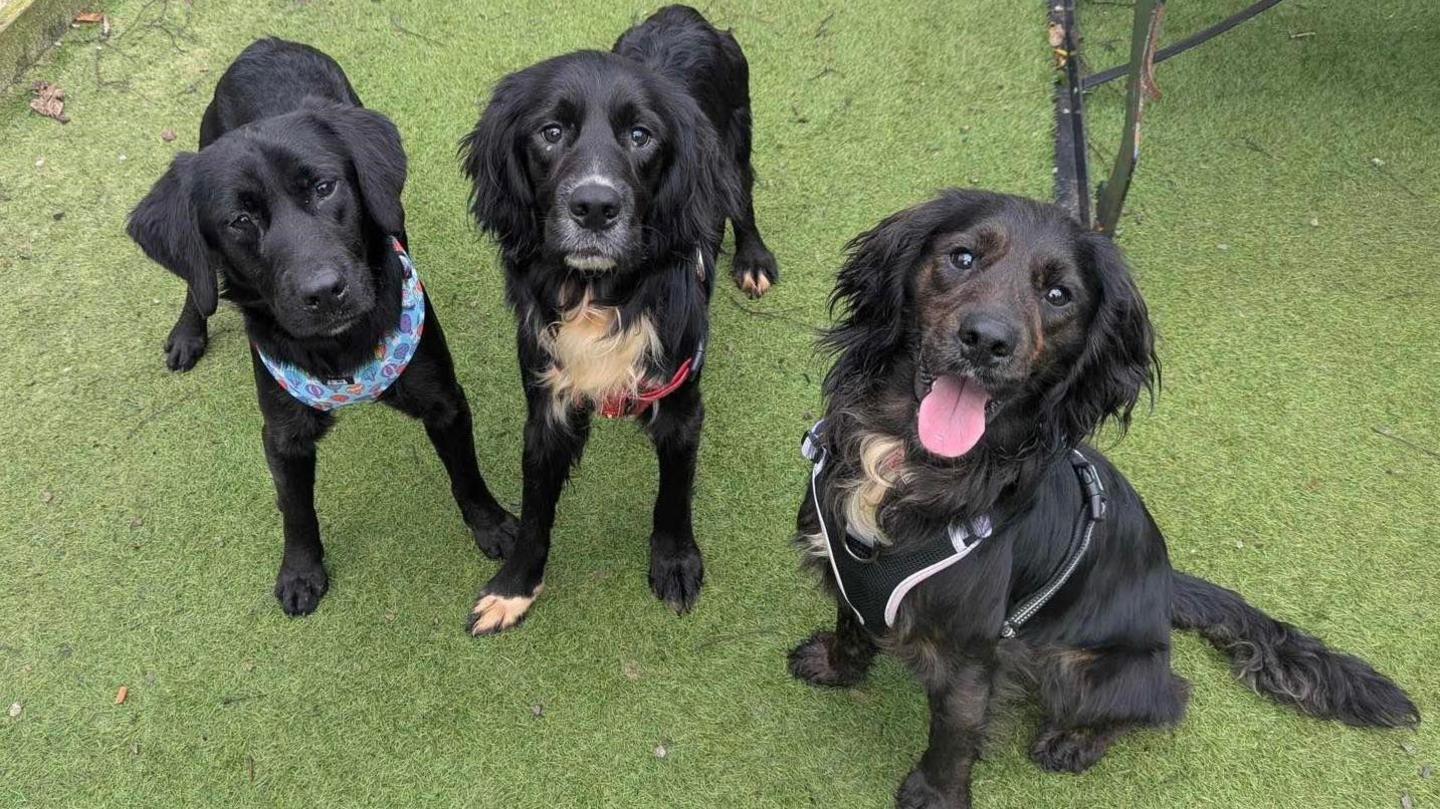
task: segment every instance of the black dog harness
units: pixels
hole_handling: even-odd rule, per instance
[[[810,492],[834,578],[841,597],[863,626],[877,634],[893,626],[903,597],[925,580],[962,560],[994,532],[989,516],[979,516],[966,523],[953,523],[943,534],[902,553],[883,553],[873,544],[858,539],[848,531],[830,532],[820,492],[827,455],[823,420],[806,433],[802,442],[802,454],[813,463]],[[1086,499],[1086,509],[1076,525],[1063,563],[1043,586],[1020,602],[1002,623],[1001,637],[1012,638],[1024,623],[1036,614],[1066,583],[1078,567],[1090,545],[1095,525],[1106,517],[1106,497],[1097,470],[1080,451],[1072,449],[1070,457]]]

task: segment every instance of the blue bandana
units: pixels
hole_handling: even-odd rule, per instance
[[[404,373],[418,346],[423,332],[426,308],[424,290],[412,261],[399,242],[392,238],[393,247],[401,262],[403,270],[402,311],[398,327],[388,333],[374,349],[373,359],[356,368],[346,377],[335,379],[321,379],[291,364],[274,360],[256,346],[256,351],[262,363],[280,387],[301,403],[318,410],[324,411],[355,404],[375,401]]]

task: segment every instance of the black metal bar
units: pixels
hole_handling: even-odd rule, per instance
[[[1086,227],[1091,226],[1091,203],[1079,55],[1080,36],[1075,11],[1075,0],[1056,0],[1048,3],[1050,24],[1060,26],[1064,33],[1061,48],[1066,52],[1065,63],[1055,94],[1056,135],[1055,146],[1055,201]]]
[[[1102,233],[1113,236],[1139,156],[1140,130],[1147,79],[1151,67],[1164,9],[1164,0],[1136,0],[1129,66],[1127,110],[1121,146],[1109,178],[1101,188],[1097,210],[1095,228]]]
[[[1159,63],[1195,47],[1243,23],[1278,4],[1281,0],[1260,0],[1244,10],[1177,43],[1160,50],[1155,54],[1154,62]],[[1129,64],[1116,66],[1084,77],[1080,83],[1083,90],[1087,91],[1125,75],[1130,69]]]

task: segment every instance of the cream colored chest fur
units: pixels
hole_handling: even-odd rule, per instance
[[[643,316],[624,324],[616,307],[593,304],[588,295],[578,305],[563,312],[560,318],[542,331],[539,342],[542,349],[549,355],[550,363],[539,375],[539,381],[550,390],[552,401],[552,414],[561,419],[573,408],[599,403],[612,396],[635,396],[646,379],[646,368],[661,351],[660,341],[651,319]]]

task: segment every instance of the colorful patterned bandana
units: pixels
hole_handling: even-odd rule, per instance
[[[398,240],[391,241],[403,267],[402,311],[399,323],[374,349],[374,358],[353,370],[347,377],[336,379],[321,379],[293,365],[272,359],[256,346],[256,351],[263,364],[280,387],[301,403],[318,410],[324,411],[355,404],[375,401],[403,374],[418,347],[423,332],[426,308],[424,290],[412,261]]]

